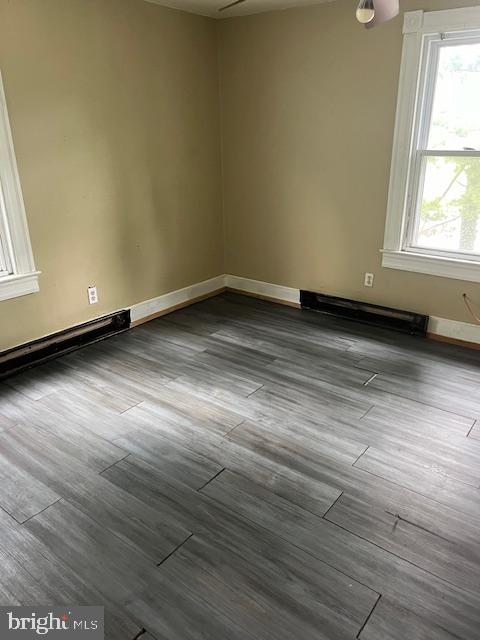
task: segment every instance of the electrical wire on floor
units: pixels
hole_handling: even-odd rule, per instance
[[[463,292],[462,296],[464,300],[466,306],[469,312],[474,319],[479,325],[480,323],[480,316],[477,312],[469,298],[467,294]]]

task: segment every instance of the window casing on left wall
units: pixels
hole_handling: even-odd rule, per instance
[[[38,277],[39,273],[35,267],[30,241],[22,192],[17,167],[6,102],[2,79],[0,74],[0,301],[33,293],[39,291]]]

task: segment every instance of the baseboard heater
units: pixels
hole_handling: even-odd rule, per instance
[[[61,331],[25,344],[21,345],[0,353],[0,379],[4,378],[36,364],[41,363],[97,341],[119,333],[130,327],[130,310],[123,310]]]
[[[352,320],[380,327],[387,328],[414,335],[426,336],[429,317],[424,315],[337,297],[301,290],[300,295],[301,307]]]

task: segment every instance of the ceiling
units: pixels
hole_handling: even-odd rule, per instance
[[[229,3],[229,0],[146,0],[146,1],[199,14],[217,18],[223,18],[246,15],[268,11],[318,4],[334,1],[332,0],[247,0],[243,3],[222,12],[218,12],[219,8]]]

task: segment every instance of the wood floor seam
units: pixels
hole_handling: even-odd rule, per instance
[[[323,519],[327,519],[327,517],[326,517],[330,510],[335,506],[342,496],[343,496],[344,492],[342,491],[340,494],[330,506],[327,510],[322,516]]]
[[[249,398],[255,395],[257,392],[262,390],[263,388],[264,390],[265,385],[261,385],[245,397]]]
[[[368,615],[364,623],[357,634],[356,637],[357,640],[360,640],[362,632],[363,632],[371,618],[376,608],[379,603],[382,596],[382,594],[379,594],[377,599],[374,605]]]
[[[227,439],[237,428],[242,426],[242,425],[247,421],[243,420],[237,425],[236,425],[233,427],[222,436],[225,439]]]
[[[213,476],[205,482],[202,486],[197,489],[198,492],[200,492],[213,481],[221,475],[226,469],[226,467],[224,467]]]
[[[155,566],[158,567],[162,566],[164,562],[165,562],[186,544],[194,535],[193,531],[189,536],[178,545],[164,558],[159,562]]]
[[[360,420],[362,420],[367,417],[369,413],[370,413],[373,408],[374,410],[375,405],[371,405],[367,410],[359,419]]]
[[[60,502],[65,498],[61,497],[56,500],[47,506],[45,508],[34,514],[28,518],[18,523],[23,526],[29,522],[29,521],[45,512],[46,510]]]
[[[355,466],[356,464],[369,449],[371,447],[368,445],[360,454],[352,464],[352,466]]]
[[[100,471],[99,474],[100,475],[101,475],[120,462],[124,460],[129,457],[130,453],[126,453],[126,455],[119,459]]]
[[[471,436],[472,431],[476,428],[478,421],[476,420],[474,420],[471,426],[466,435],[467,438]]]
[[[143,402],[141,401],[138,402],[133,404],[127,408],[122,411],[119,412],[119,415],[123,415],[129,411],[129,410],[134,408],[141,404]]]
[[[108,471],[120,463],[126,460],[132,455],[131,453],[127,453],[127,455],[126,455],[119,460],[116,461],[104,469],[99,472],[98,475],[102,476]]]

